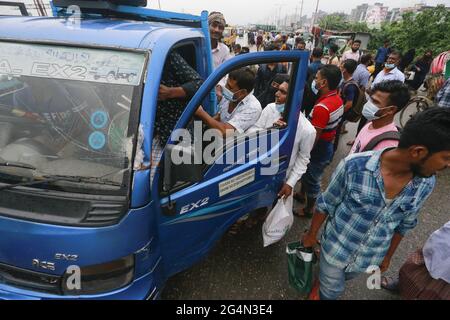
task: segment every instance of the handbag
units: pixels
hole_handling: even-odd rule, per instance
[[[264,244],[264,247],[266,247],[281,240],[290,229],[292,227],[294,219],[292,211],[293,203],[293,197],[288,197],[285,201],[283,198],[279,199],[277,203],[266,219],[262,227],[262,231]]]
[[[304,248],[301,242],[294,242],[287,245],[286,250],[288,261],[288,270],[289,282],[290,286],[297,290],[300,294],[308,294],[312,291],[314,272],[314,267],[317,262],[317,259],[313,251],[313,248]]]

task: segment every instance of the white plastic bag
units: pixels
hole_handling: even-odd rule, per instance
[[[279,199],[277,203],[266,219],[263,225],[262,230],[264,245],[266,247],[277,242],[282,239],[292,226],[294,219],[292,211],[293,205],[293,197],[291,196],[286,199]]]

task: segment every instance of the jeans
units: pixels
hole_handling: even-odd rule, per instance
[[[319,267],[320,293],[320,300],[337,300],[341,296],[345,289],[345,281],[353,279],[360,275],[360,273],[347,273],[344,269],[338,268],[328,263],[325,258],[323,254],[323,250],[321,250],[321,254]]]
[[[306,171],[302,178],[302,185],[306,193],[307,197],[316,199],[319,195],[321,190],[321,182],[323,174],[325,169],[331,162],[333,158],[334,154],[334,149],[333,142],[328,142],[323,140],[319,140],[317,144],[311,152],[311,157],[310,162]]]

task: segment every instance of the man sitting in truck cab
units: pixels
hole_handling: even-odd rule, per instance
[[[262,112],[261,104],[252,93],[254,89],[256,74],[248,67],[232,71],[229,75],[226,85],[219,87],[219,113],[212,118],[200,105],[195,115],[209,127],[219,130],[223,136],[235,132],[242,134],[257,122]]]
[[[155,137],[157,137],[162,147],[166,144],[176,124],[184,111],[188,101],[191,99],[203,83],[203,81],[199,74],[195,71],[179,53],[172,51],[168,57],[164,67],[161,83],[158,95],[158,105],[155,124]]]

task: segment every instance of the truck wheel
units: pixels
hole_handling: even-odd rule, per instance
[[[110,82],[114,81],[116,78],[114,72],[110,72],[107,76],[107,81]]]
[[[135,78],[135,75],[134,74],[130,74],[129,76],[128,74],[127,80],[129,83],[133,82]]]

